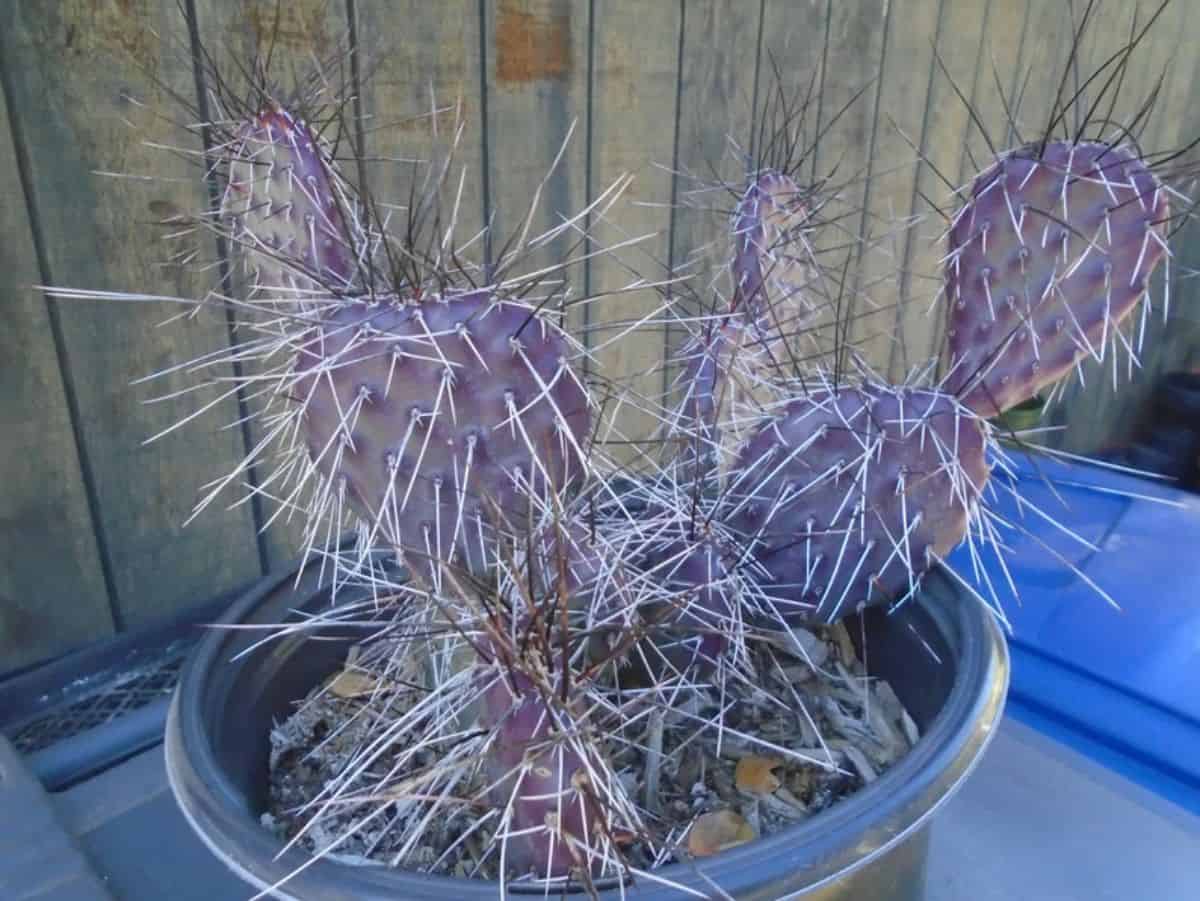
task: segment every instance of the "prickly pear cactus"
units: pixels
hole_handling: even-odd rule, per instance
[[[738,531],[748,552],[767,573],[776,611],[787,622],[834,621],[858,608],[892,601],[914,592],[923,574],[964,539],[988,476],[985,426],[951,396],[934,390],[866,385],[817,391],[796,398],[780,417],[764,426],[742,451],[737,481],[731,487],[727,524]]]
[[[514,872],[545,878],[563,877],[575,871],[593,871],[600,862],[588,852],[599,847],[603,818],[587,789],[590,772],[584,758],[556,725],[553,714],[531,679],[522,672],[489,672],[493,679],[481,697],[479,726],[493,730],[486,760],[493,802],[507,825],[503,853]]]
[[[734,210],[730,230],[734,251],[729,265],[734,291],[725,309],[706,320],[680,354],[682,368],[678,384],[684,395],[681,422],[694,440],[728,463],[762,414],[785,398],[782,385],[794,374],[803,353],[798,350],[818,311],[814,286],[817,276],[807,232],[811,227],[810,195],[790,175],[768,168],[751,179]]]
[[[735,248],[731,266],[735,293],[732,308],[748,310],[752,319],[766,318],[779,330],[797,330],[814,312],[810,291],[813,277],[813,268],[804,231],[809,225],[808,195],[792,177],[778,171],[766,170],[752,180],[734,210],[732,226]]]
[[[770,383],[761,384],[761,372],[754,358],[756,343],[741,314],[731,313],[718,321],[704,324],[702,331],[689,342],[680,355],[682,368],[676,384],[683,396],[679,418],[672,423],[675,438],[683,438],[683,452],[687,459],[705,463],[701,471],[717,461],[721,450],[739,444],[742,436],[739,426],[747,402],[752,403],[762,395],[772,396]]]
[[[303,430],[311,458],[360,517],[372,525],[377,537],[402,555],[457,563],[478,571],[489,565],[493,529],[502,524],[516,532],[525,527],[529,499],[564,490],[583,473],[589,414],[585,391],[569,370],[567,341],[553,326],[521,303],[500,301],[484,290],[460,296],[415,304],[348,302],[337,306],[299,346],[293,397],[305,405]]]
[[[995,416],[1061,378],[1086,356],[1101,360],[1107,346],[1116,344],[1118,326],[1145,295],[1151,274],[1164,256],[1168,211],[1168,194],[1152,171],[1129,146],[1090,142],[1053,141],[1023,148],[1002,157],[976,179],[949,232],[945,284],[948,305],[947,344],[951,374],[945,387],[982,416]]]
[[[617,423],[592,442],[588,393],[568,362],[581,352],[532,305],[511,298],[543,290],[575,305],[601,299],[575,293],[569,267],[607,251],[583,230],[605,218],[619,191],[605,191],[579,216],[554,208],[552,231],[531,238],[532,211],[510,243],[491,233],[454,236],[462,182],[444,221],[441,191],[450,166],[432,165],[407,201],[403,235],[392,234],[376,200],[341,176],[320,128],[287,110],[258,84],[249,99],[215,103],[216,171],[225,178],[218,218],[197,216],[238,251],[250,274],[249,294],[228,307],[252,337],[198,361],[222,392],[231,368],[248,415],[268,434],[218,486],[250,484],[256,498],[283,498],[279,511],[305,510],[309,554],[322,544],[337,568],[332,585],[369,589],[325,620],[338,628],[364,611],[376,636],[366,643],[378,677],[354,714],[373,730],[311,808],[314,823],[328,811],[373,799],[400,862],[436,872],[463,838],[484,846],[470,870],[506,882],[549,876],[540,893],[594,889],[597,880],[639,878],[676,855],[686,831],[665,814],[701,811],[678,751],[691,744],[701,768],[710,757],[699,740],[735,729],[739,745],[807,757],[740,709],[789,710],[799,698],[789,666],[777,697],[764,677],[784,624],[834,622],[866,606],[905,603],[928,572],[968,537],[1004,551],[999,529],[1021,530],[983,509],[993,460],[1005,465],[989,420],[1112,345],[1166,252],[1167,188],[1128,145],[1048,140],[1001,156],[970,187],[949,229],[946,268],[948,381],[937,388],[916,387],[934,367],[914,368],[905,386],[885,385],[868,374],[841,313],[868,294],[838,281],[871,247],[875,214],[827,178],[805,188],[804,101],[761,114],[758,140],[729,142],[760,154],[749,180],[739,151],[731,217],[713,304],[680,304],[687,273],[651,283],[635,273],[628,290],[664,289],[666,304],[603,343],[623,341],[637,326],[660,330],[676,308],[690,339],[674,360],[680,392],[630,391],[598,372],[613,409],[635,408],[665,423],[627,467],[606,455],[604,445],[628,445]],[[538,258],[571,229],[587,251],[517,278],[532,249]],[[438,858],[426,861],[430,822],[456,821]],[[336,541],[350,512],[361,527],[352,551]],[[408,565],[409,581],[377,561],[381,547]],[[861,373],[853,385],[842,378],[848,356]],[[816,326],[833,311],[832,344]],[[898,161],[871,160],[868,178]],[[834,242],[816,231],[840,220]],[[665,773],[676,799],[662,806]],[[1017,490],[996,478],[988,493]]]
[[[337,171],[332,153],[307,123],[274,104],[243,123],[224,151],[228,168],[221,209],[231,237],[238,246],[251,279],[251,295],[271,295],[279,299],[301,301],[315,294],[349,290],[354,284],[358,259],[364,248],[364,238],[354,230],[353,199]]]
[[[736,601],[727,561],[719,543],[713,540],[689,541],[681,539],[669,543],[649,556],[645,571],[663,587],[665,596],[644,611],[652,623],[650,647],[644,652],[652,667],[658,669],[655,658],[661,657],[674,673],[687,673],[694,668],[701,672],[710,670],[727,644],[726,637],[733,622],[733,606]]]

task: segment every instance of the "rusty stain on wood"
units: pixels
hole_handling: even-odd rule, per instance
[[[315,52],[319,57],[328,54],[332,48],[332,42],[326,26],[329,14],[327,0],[311,0],[307,2],[294,2],[280,3],[275,0],[254,0],[245,4],[243,20],[253,38],[255,45],[264,49],[270,47],[287,50],[301,50],[306,53]]]
[[[570,16],[551,12],[531,12],[525,3],[505,2],[499,6],[495,31],[496,77],[502,83],[517,84],[540,80],[564,80],[572,70],[572,49],[570,37]]]
[[[147,71],[155,71],[156,51],[159,41],[147,24],[152,15],[150,0],[67,0],[59,5],[56,17],[48,15],[38,43],[48,48],[57,47],[73,55],[87,55],[97,51],[118,52],[126,55]]]

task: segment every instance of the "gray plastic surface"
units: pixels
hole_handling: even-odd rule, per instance
[[[982,763],[935,823],[929,866],[927,901],[1192,901],[1200,897],[1200,819],[1030,728],[1007,717]]]
[[[1159,901],[1192,901],[1200,895],[1200,821],[1026,727],[1007,719],[981,764],[935,821],[926,901],[1119,901],[1144,898]],[[54,806],[5,743],[0,744],[0,898],[24,901],[246,901],[255,894],[208,853],[183,820],[166,785],[161,747],[146,751],[99,776],[52,797]]]
[[[93,868],[109,883],[116,898],[125,901],[243,901],[255,893],[229,871],[202,844],[185,821],[167,784],[161,744],[91,779],[55,796],[60,817],[91,859]]]
[[[51,800],[7,739],[0,736],[0,897],[8,901],[112,901],[112,897],[69,832],[60,821]]]

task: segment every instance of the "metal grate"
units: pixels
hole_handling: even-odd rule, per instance
[[[151,663],[116,674],[115,678],[105,680],[82,696],[69,703],[60,705],[16,727],[9,736],[17,750],[26,754],[37,752],[63,740],[101,726],[170,694],[174,688],[186,657],[186,648]]]

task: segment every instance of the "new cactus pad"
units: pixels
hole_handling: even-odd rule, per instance
[[[731,264],[735,292],[732,308],[748,310],[752,319],[764,318],[776,322],[779,328],[796,330],[813,312],[809,290],[813,273],[804,231],[809,227],[808,195],[790,175],[768,169],[751,180],[733,212],[734,257]]]
[[[492,681],[481,697],[480,725],[493,731],[487,755],[487,769],[492,786],[491,795],[496,806],[508,818],[503,852],[513,871],[549,878],[566,876],[572,870],[593,870],[598,862],[588,851],[600,847],[604,820],[587,788],[590,771],[580,751],[558,726],[551,708],[532,680],[520,670],[488,671]]]
[[[352,230],[351,197],[334,164],[332,153],[304,121],[293,117],[286,109],[273,105],[244,123],[224,150],[228,168],[221,210],[234,242],[238,245],[251,278],[251,293],[286,300],[302,301],[316,294],[347,291],[353,286],[359,256],[364,250],[363,237]]]

